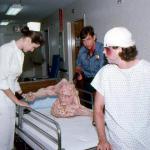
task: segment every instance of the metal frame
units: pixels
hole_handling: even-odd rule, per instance
[[[16,129],[17,129],[26,136],[33,142],[41,148],[41,149],[46,150],[47,148],[43,145],[40,143],[34,138],[23,130],[22,127],[23,122],[24,122],[35,129],[42,134],[48,138],[49,140],[58,145],[58,150],[62,150],[61,145],[61,130],[59,125],[56,121],[51,118],[46,116],[39,112],[33,109],[29,108],[27,108],[19,106],[18,109],[18,125],[16,125]],[[24,109],[26,109],[33,113],[31,114],[32,113],[28,113],[28,115],[37,121],[38,121],[43,124],[49,127],[55,132],[57,133],[57,138],[52,135],[49,134],[42,129],[37,126],[31,122],[31,121],[24,117]],[[43,119],[49,122],[49,124],[46,124],[43,120]],[[55,128],[50,124],[52,124],[57,128]],[[32,114],[35,114],[39,117],[37,117]]]
[[[91,105],[93,110],[94,100],[94,94],[88,91],[81,89],[78,88],[77,90],[80,92],[78,93],[82,92],[80,93],[86,94],[90,96],[91,101],[89,101],[81,97],[80,96],[80,101],[84,102]]]
[[[46,116],[39,112],[31,108],[29,108],[18,106],[18,114],[17,112],[18,124],[16,125],[16,129],[23,134],[39,147],[42,150],[47,150],[47,149],[43,144],[39,142],[34,138],[22,129],[22,126],[23,122],[24,122],[32,127],[45,136],[51,141],[58,145],[58,150],[65,150],[62,148],[61,137],[61,130],[59,125],[56,121],[51,118]],[[38,121],[49,127],[54,130],[57,134],[57,139],[40,128],[31,122],[31,121],[24,117],[24,109],[26,109],[33,113],[28,113],[28,115],[37,121]],[[87,91],[80,89],[77,90],[80,92],[82,92],[89,95],[91,98],[91,102],[88,102],[84,99],[80,97],[81,101],[87,102],[88,103],[92,105],[92,109],[93,107],[93,93],[91,93]],[[96,147],[91,147],[93,148],[85,149],[88,150],[96,150]],[[49,124],[47,124],[43,121],[43,119],[51,123]],[[32,114],[35,114],[39,117],[36,117]],[[51,124],[52,124],[55,126],[49,125]],[[54,126],[56,127],[55,129]]]

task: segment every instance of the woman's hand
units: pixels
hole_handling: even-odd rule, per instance
[[[20,106],[29,107],[30,107],[28,103],[23,101],[19,100],[16,104]]]

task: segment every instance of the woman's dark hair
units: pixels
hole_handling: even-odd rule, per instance
[[[120,56],[122,60],[124,60],[128,62],[135,59],[138,53],[137,48],[136,50],[136,46],[132,46],[127,48],[122,48],[122,52],[119,53],[119,57]]]
[[[96,34],[94,34],[94,30],[92,26],[87,26],[83,28],[82,29],[80,33],[80,38],[82,39],[84,39],[88,36],[86,35],[91,35],[92,37]]]
[[[32,42],[33,43],[40,44],[41,47],[44,43],[44,39],[41,33],[41,32],[34,31],[30,31],[28,27],[26,26],[25,26],[21,29],[21,33],[22,33],[24,37],[30,37]]]

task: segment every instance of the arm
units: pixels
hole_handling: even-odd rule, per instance
[[[91,110],[81,105],[80,106],[76,111],[76,115],[83,116],[91,116],[92,118],[93,114],[92,111],[89,111]]]
[[[53,86],[47,86],[49,87],[39,89],[38,91],[33,93],[35,96],[35,97],[39,97],[50,96],[57,95],[55,89],[55,87]]]
[[[101,44],[101,55],[100,53],[101,57],[100,55],[101,59],[101,64],[100,65],[101,67],[104,66],[105,62],[105,56],[103,52],[103,44]]]
[[[69,82],[64,78],[62,80],[55,85],[47,86],[49,87],[39,89],[38,91],[34,93],[36,97],[47,96],[55,96],[59,93],[61,86]]]
[[[82,57],[84,49],[85,48],[81,47],[78,54],[76,62],[76,65],[75,72],[80,73],[82,70]]]
[[[79,66],[78,65],[75,69],[75,73],[73,79],[74,80],[78,79],[76,80],[82,80],[83,78],[83,72],[81,67]]]
[[[21,101],[18,99],[17,98],[14,94],[10,88],[10,84],[9,83],[8,78],[10,74],[10,67],[12,62],[12,58],[14,51],[15,50],[6,51],[7,48],[10,48],[11,50],[11,47],[2,46],[0,50],[0,71],[1,69],[0,74],[0,90],[4,92],[4,94],[10,98],[10,100],[19,105],[24,106],[28,106],[28,104],[22,101]]]
[[[36,98],[48,96],[57,96],[58,93],[62,85],[63,85],[67,82],[69,82],[65,79],[62,79],[60,82],[55,85],[51,85],[45,88],[41,88],[39,89],[35,92],[30,92],[22,95],[24,96],[24,97],[31,101],[36,99]]]
[[[98,142],[97,150],[111,150],[111,146],[108,142],[106,138],[105,129],[104,113],[104,97],[98,92],[97,91],[95,96],[94,111],[94,118],[96,125],[97,130],[99,139],[99,144]]]
[[[3,91],[12,101],[18,105],[23,106],[29,107],[27,106],[29,106],[26,102],[18,100],[11,90],[9,89],[5,89],[7,90],[3,90]]]
[[[75,76],[77,80],[82,80],[83,76],[83,72],[82,63],[83,60],[82,57],[84,53],[84,51],[86,51],[84,47],[81,47],[79,51],[78,56],[76,62],[75,74],[74,78],[75,80]]]
[[[53,86],[49,86],[46,88],[42,88],[38,90],[35,92],[29,92],[25,94],[23,94],[23,97],[30,101],[32,101],[36,99],[36,98],[49,96],[53,96],[57,95]]]

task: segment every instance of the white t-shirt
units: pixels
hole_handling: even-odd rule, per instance
[[[138,64],[128,69],[121,69],[116,65],[109,64],[103,67],[96,75],[94,79],[91,84],[96,90],[104,96],[105,110],[105,119],[107,126],[107,130],[109,137],[109,142],[111,143],[114,150],[148,150],[150,146],[150,63],[144,60],[140,60]]]

